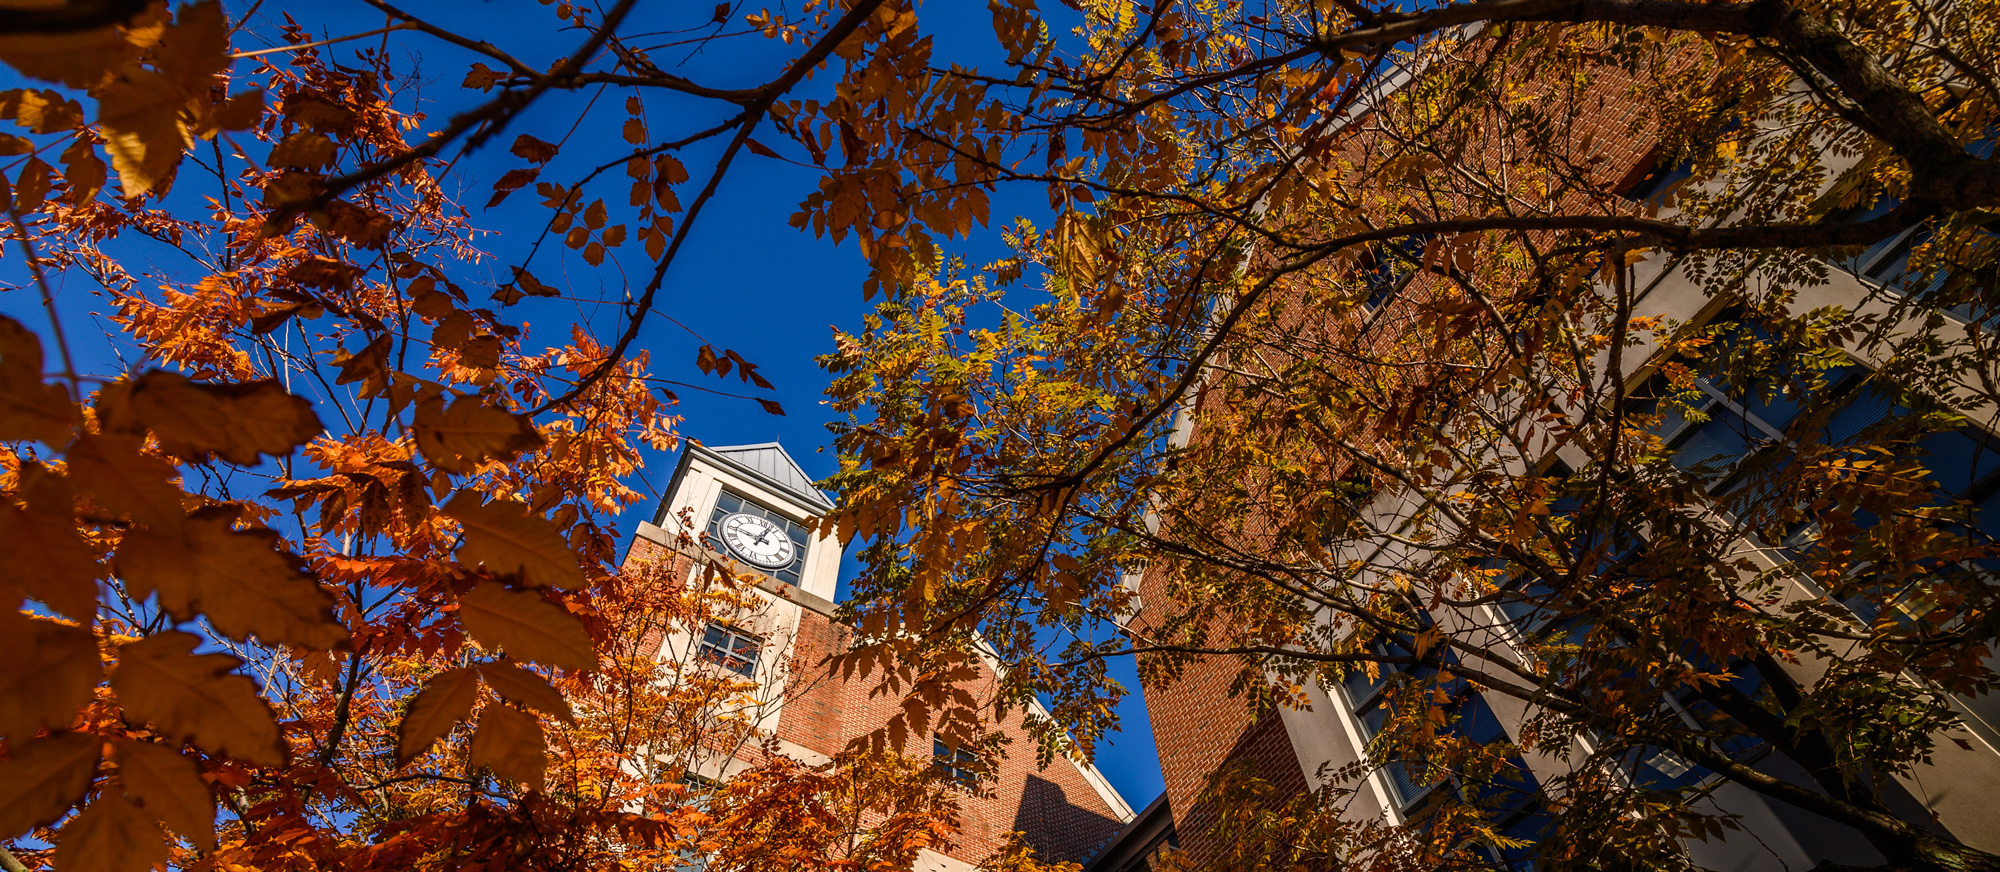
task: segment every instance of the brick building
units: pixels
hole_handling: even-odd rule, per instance
[[[1343,816],[1399,824],[1420,813],[1432,786],[1413,782],[1404,771],[1374,756],[1374,725],[1381,723],[1383,681],[1357,673],[1333,685],[1306,683],[1307,707],[1252,709],[1230,692],[1244,665],[1237,657],[1214,656],[1188,665],[1172,683],[1142,688],[1164,773],[1172,830],[1197,861],[1213,856],[1226,835],[1212,831],[1217,812],[1197,800],[1209,775],[1225,765],[1245,764],[1284,793],[1295,795],[1324,784],[1326,772],[1369,763]],[[1973,848],[2000,853],[2000,693],[1954,697],[1962,724],[1937,737],[1934,760],[1897,779],[1905,819],[1943,828]],[[1682,839],[1685,856],[1700,867],[1739,870],[1805,870],[1823,864],[1869,865],[1882,860],[1856,831],[1739,785],[1711,778],[1713,808],[1736,817],[1742,828],[1704,839]],[[1580,106],[1569,135],[1606,155],[1596,181],[1604,193],[1673,213],[1671,195],[1689,174],[1676,160],[1665,158],[1631,106],[1619,104],[1617,74],[1609,72],[1594,104]],[[1782,442],[1789,419],[1778,410],[1747,408],[1707,383],[1709,421],[1668,421],[1657,433],[1679,467],[1733,466]],[[1974,504],[1981,533],[2000,534],[2000,446],[1991,415],[1973,415],[1966,427],[1926,441],[1927,464],[1948,495]],[[1402,295],[1424,293],[1422,239],[1403,268],[1384,268],[1381,254],[1359,263],[1384,279],[1358,316],[1307,313],[1272,328],[1293,335],[1314,331],[1322,346],[1343,351],[1380,345],[1397,324]],[[1837,263],[1826,283],[1798,289],[1792,312],[1838,305],[1860,312],[1883,311],[1907,264],[1915,229],[1881,241],[1851,261]],[[1729,312],[1671,258],[1637,264],[1631,287],[1640,288],[1632,314],[1701,325]],[[1483,645],[1525,663],[1528,622],[1488,605],[1457,614],[1433,605],[1437,626],[1480,636]],[[1528,707],[1517,700],[1473,691],[1460,709],[1467,729],[1518,742]],[[1165,574],[1152,567],[1127,579],[1144,604],[1132,625],[1150,631],[1155,613],[1173,613],[1173,593]],[[1854,392],[1842,415],[1860,419],[1890,412],[1858,386],[1875,361],[1856,356],[1833,387]],[[1328,132],[1363,167],[1372,118],[1365,103]],[[1356,509],[1391,529],[1413,509],[1394,487],[1372,490]],[[1663,361],[1649,345],[1625,356],[1617,376],[1639,397]],[[1701,781],[1704,771],[1664,752],[1636,762],[1649,778]],[[1786,557],[1745,531],[1733,553],[1762,570],[1777,571]],[[1530,469],[1583,468],[1592,458],[1575,448],[1556,446],[1544,456],[1520,458]],[[1201,436],[1203,400],[1182,409],[1172,442],[1184,447]],[[1536,840],[1548,817],[1526,808],[1513,821],[1499,821],[1506,836]],[[1372,567],[1392,565],[1414,550],[1385,539],[1356,559]],[[1567,771],[1568,762],[1544,753],[1520,761],[1544,782]],[[1495,868],[1530,869],[1532,857],[1491,849]],[[1756,764],[1782,780],[1799,777],[1779,755],[1765,755]],[[1792,602],[1826,597],[1803,581],[1786,594]],[[1236,547],[1250,557],[1263,557],[1254,528]],[[1410,83],[1406,75],[1384,77],[1383,93]],[[1820,669],[1809,662],[1791,665],[1806,682]],[[1953,310],[1950,329],[1966,330],[1963,311]],[[1106,854],[1132,855],[1121,842]],[[1829,165],[1844,166],[1839,155],[1827,155]]]
[[[809,531],[807,522],[834,507],[777,443],[712,448],[691,442],[681,456],[654,522],[641,524],[625,561],[665,564],[670,572],[695,573],[699,562],[683,548],[703,548],[761,576],[751,603],[733,615],[717,615],[698,633],[681,633],[661,640],[661,657],[731,671],[757,684],[755,697],[739,714],[752,722],[754,738],[773,742],[780,752],[810,764],[824,764],[850,742],[882,727],[898,711],[899,701],[892,693],[869,697],[878,677],[844,680],[819,666],[826,657],[845,650],[851,634],[835,617],[835,594],[842,554],[837,540]],[[920,872],[962,872],[991,856],[1011,832],[1022,832],[1043,860],[1084,860],[1135,816],[1130,806],[1094,767],[1061,757],[1046,769],[1036,769],[1030,754],[1005,755],[994,772],[976,772],[964,753],[928,737],[911,739],[928,744],[936,765],[954,777],[979,783],[964,799],[960,833],[949,855],[926,850],[917,867]],[[761,741],[733,744],[692,763],[691,776],[722,781],[759,759]],[[990,668],[967,689],[982,702],[990,701],[995,683]],[[926,748],[905,748],[907,754],[925,754]]]

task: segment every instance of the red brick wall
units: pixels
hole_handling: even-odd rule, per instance
[[[1123,825],[1116,812],[1068,761],[1058,760],[1045,770],[1036,769],[1033,745],[1017,731],[1018,718],[1011,718],[998,728],[1013,739],[981,795],[962,798],[961,834],[949,855],[975,865],[995,853],[1013,831],[1022,831],[1043,859],[1081,860],[1106,841]],[[802,608],[790,658],[788,677],[776,737],[822,754],[835,755],[852,741],[883,727],[901,708],[896,694],[869,695],[881,674],[845,680],[824,668],[827,657],[846,651],[852,633],[819,612]],[[690,559],[641,537],[628,554],[627,562],[664,562],[667,578],[680,579],[694,567]],[[995,675],[985,670],[967,689],[977,700],[991,701],[996,688]],[[931,736],[912,736],[905,753],[928,758]],[[754,744],[738,753],[751,763],[761,754]],[[654,638],[649,644],[656,651],[661,640]]]
[[[951,856],[975,864],[999,850],[1009,833],[1021,830],[1043,859],[1081,860],[1123,826],[1117,815],[1074,765],[1059,759],[1046,769],[1036,769],[1033,745],[1018,730],[1018,717],[1011,717],[996,726],[1012,740],[981,795],[967,795],[962,800],[961,834]],[[789,693],[777,732],[779,737],[827,755],[881,728],[900,711],[901,698],[894,694],[868,695],[880,679],[879,673],[846,681],[817,666],[828,655],[845,649],[849,632],[819,613],[804,611],[796,640],[792,682],[804,685],[801,693]],[[986,670],[965,689],[983,703],[993,699],[997,683],[992,672]],[[930,754],[931,736],[912,735],[904,752],[921,758]]]

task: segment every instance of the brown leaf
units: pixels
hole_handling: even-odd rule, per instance
[[[254,465],[261,455],[285,456],[323,430],[309,400],[289,394],[276,378],[240,383],[198,383],[172,372],[154,370],[141,375],[130,387],[128,408],[135,422],[153,431],[165,451],[183,459],[199,461],[215,454],[234,464]]]
[[[150,816],[116,793],[102,793],[58,833],[53,861],[57,869],[102,872],[143,872],[166,864],[170,855],[166,842],[158,826]]]
[[[19,743],[41,728],[60,728],[72,722],[78,710],[92,699],[92,692],[104,675],[95,638],[89,628],[32,617],[12,609],[0,609],[0,655],[0,736]]]
[[[518,575],[529,586],[567,588],[583,584],[584,577],[576,556],[553,524],[544,518],[532,514],[526,504],[504,499],[482,504],[477,493],[461,490],[443,508],[443,513],[463,524],[464,536],[456,558],[467,565],[481,565],[496,575]]]
[[[124,793],[173,830],[205,850],[214,850],[217,845],[215,830],[216,803],[196,763],[173,748],[145,742],[119,742],[113,748]]]
[[[584,670],[596,664],[590,641],[578,619],[533,591],[516,591],[492,582],[482,582],[459,596],[459,618],[467,633],[487,649],[503,649],[512,656],[552,666]]]
[[[383,248],[395,226],[394,220],[384,213],[344,200],[334,200],[312,213],[312,222],[322,230],[365,248]]]
[[[263,765],[282,765],[286,755],[274,717],[251,678],[229,673],[243,662],[235,657],[221,653],[192,654],[201,639],[191,634],[169,630],[119,647],[119,662],[110,684],[129,721],[135,724],[150,722],[172,740],[191,740],[204,750]]]
[[[541,447],[545,442],[529,418],[488,404],[478,396],[462,396],[446,407],[441,399],[418,404],[414,424],[417,446],[432,464],[453,474],[470,474],[490,460],[509,460],[521,453]]]
[[[746,139],[745,143],[751,152],[759,155],[772,158],[778,158],[779,154],[769,147],[754,139]]]
[[[436,741],[469,716],[477,694],[478,681],[471,668],[456,668],[441,672],[431,678],[413,700],[398,727],[397,767],[404,766],[426,752]]]
[[[21,127],[39,134],[47,134],[80,126],[84,120],[82,106],[52,90],[14,89],[0,93],[0,119],[12,119]]]
[[[60,446],[68,441],[77,418],[76,407],[63,387],[43,381],[44,354],[39,339],[15,319],[0,315],[0,441],[38,440],[52,446]]]
[[[485,765],[497,776],[520,782],[533,789],[540,789],[544,784],[546,763],[544,734],[538,721],[533,715],[505,705],[495,704],[487,707],[481,717],[479,726],[471,741],[470,760],[473,765]]]
[[[192,514],[178,529],[158,530],[142,527],[128,531],[117,552],[114,564],[136,598],[158,592],[160,606],[179,620],[192,620],[200,613],[223,635],[240,641],[254,635],[264,640],[326,651],[347,645],[351,634],[333,615],[334,601],[296,557],[280,549],[281,535],[269,529],[233,530],[234,508],[207,508]]]
[[[546,163],[557,155],[558,147],[554,144],[546,142],[527,134],[520,134],[510,148],[512,154],[537,164]]]
[[[366,346],[352,353],[342,352],[335,355],[334,364],[341,371],[334,383],[343,384],[362,382],[361,395],[365,397],[376,397],[387,391],[388,354],[391,349],[392,339],[387,333],[377,337]]]
[[[84,621],[94,617],[98,600],[95,581],[102,573],[91,549],[78,535],[74,519],[67,510],[57,514],[46,508],[40,511],[24,510],[0,500],[0,542],[7,543],[5,558],[0,561],[0,608],[13,609],[21,596],[39,601],[66,616]]]
[[[10,839],[60,819],[84,794],[93,780],[103,741],[95,735],[83,733],[63,733],[42,738],[10,744],[10,758],[0,764],[0,784],[7,784],[7,789],[0,792],[0,832]]]
[[[489,209],[500,204],[514,191],[535,180],[539,172],[539,168],[517,168],[504,174],[494,185],[494,192],[485,207]]]
[[[106,27],[66,34],[25,34],[0,37],[0,58],[24,75],[40,80],[58,82],[73,88],[88,88],[101,82],[133,56],[134,48],[115,27]]]
[[[185,516],[182,491],[174,482],[176,470],[169,462],[141,453],[144,438],[127,434],[104,433],[84,435],[67,450],[68,477],[79,492],[89,497],[100,511],[112,517],[125,519],[163,531],[177,530]]]
[[[546,678],[517,664],[505,660],[480,664],[479,670],[488,685],[504,699],[573,723],[574,717],[568,701]]]
[[[119,176],[123,197],[137,197],[164,187],[179,162],[185,145],[179,116],[186,98],[168,77],[140,69],[132,69],[119,79],[93,92],[99,101],[98,127]]]
[[[336,146],[328,135],[314,131],[302,130],[288,135],[271,149],[266,161],[273,167],[318,170],[330,164],[335,157]]]
[[[107,165],[98,157],[94,146],[79,138],[61,153],[60,159],[64,165],[63,177],[70,189],[65,199],[73,205],[82,203],[94,197],[107,181]]]
[[[785,416],[786,414],[781,405],[777,402],[769,399],[759,398],[758,402],[767,413],[777,416]]]
[[[264,93],[260,90],[254,90],[232,96],[215,110],[213,118],[215,124],[219,129],[232,131],[248,129],[256,125],[262,119],[265,107],[264,102]]]

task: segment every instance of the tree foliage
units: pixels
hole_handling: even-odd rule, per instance
[[[1217,866],[1366,863],[1376,868],[1480,867],[1525,852],[1542,868],[1686,867],[1686,845],[1739,825],[1706,798],[1736,785],[1855,828],[1893,868],[1992,868],[1999,860],[1902,811],[1899,778],[1933,762],[1963,700],[1994,689],[1993,525],[1958,482],[1984,474],[1986,459],[1948,459],[1940,441],[1992,423],[1996,180],[1993,15],[1981,4],[1510,0],[1473,3],[1084,3],[1086,50],[1067,56],[1045,39],[1010,45],[1020,76],[977,79],[1008,100],[1012,161],[961,145],[956,158],[1048,192],[1053,218],[1010,225],[1008,256],[977,269],[942,256],[825,358],[843,428],[842,529],[866,542],[855,606],[885,652],[990,643],[1007,663],[1014,699],[1053,698],[1045,751],[1088,745],[1116,725],[1105,658],[1137,654],[1144,679],[1164,686],[1204,664],[1229,663],[1246,706],[1306,706],[1315,693],[1383,685],[1390,715],[1360,764],[1294,802],[1240,772],[1215,773]],[[1452,779],[1401,829],[1339,816],[1363,780],[1391,765],[1419,785]],[[1502,796],[1521,793],[1521,753],[1562,761],[1538,783],[1548,836],[1531,843],[1500,832]],[[1671,434],[1755,413],[1774,427],[1700,456]],[[1467,693],[1521,715],[1513,734],[1473,736]],[[1905,230],[1897,274],[1848,277]],[[1703,777],[1661,778],[1643,768],[1664,753]],[[1835,284],[1854,291],[1836,306],[1798,302]],[[1651,168],[1672,198],[1632,192]],[[997,3],[995,17],[1037,15],[1029,5]]]
[[[845,141],[883,136],[876,103],[930,99],[915,79],[926,52],[908,8],[878,0],[747,15],[548,3],[508,26],[517,44],[492,43],[388,4],[354,4],[383,27],[322,38],[278,6],[104,1],[0,11],[0,59],[27,84],[0,93],[0,186],[20,299],[42,304],[46,331],[0,315],[0,606],[0,738],[5,740],[0,860],[53,869],[665,869],[705,857],[714,869],[903,868],[955,837],[957,796],[923,763],[864,748],[815,769],[758,745],[759,686],[691,655],[662,659],[659,646],[749,604],[749,582],[687,540],[669,563],[619,566],[620,512],[643,497],[631,484],[645,452],[676,445],[675,396],[633,343],[690,231],[742,153],[773,154],[752,132],[839,123]],[[775,65],[754,87],[707,87],[661,68],[631,36],[642,18]],[[571,268],[622,271],[621,254],[648,264],[650,282],[606,301],[543,278]],[[548,140],[509,127],[538,101],[598,125],[600,97],[617,131]],[[491,144],[516,160],[474,212],[459,203],[462,157]],[[735,381],[770,414],[784,414],[754,362],[702,343],[696,368]],[[450,118],[427,118],[423,51],[464,58]],[[840,195],[835,229],[865,234],[878,261],[908,258],[877,214]],[[486,253],[476,217],[506,208],[533,216],[544,230]],[[737,753],[766,761],[720,786],[694,777],[698,762]],[[598,336],[562,306],[617,310],[614,335]],[[838,110],[795,92],[852,94]],[[479,287],[480,266],[498,259],[504,280]],[[714,156],[692,174],[681,154]],[[678,100],[706,103],[713,124]]]

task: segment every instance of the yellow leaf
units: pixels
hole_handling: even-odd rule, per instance
[[[92,691],[104,675],[95,638],[88,628],[35,618],[10,609],[0,611],[0,660],[0,738],[23,740],[41,728],[62,728],[74,719],[78,710],[92,698]]]
[[[86,792],[95,773],[102,742],[97,736],[80,733],[64,733],[10,745],[10,758],[0,764],[0,784],[8,785],[0,796],[0,838],[10,839],[60,819]]]
[[[230,654],[192,654],[201,639],[188,633],[168,631],[119,647],[119,663],[110,684],[131,723],[150,722],[171,739],[190,739],[204,750],[266,765],[281,765],[286,757],[274,717],[250,678],[228,673],[242,663]]]
[[[253,634],[268,642],[277,642],[326,651],[344,646],[351,635],[332,613],[333,598],[306,572],[299,558],[280,550],[280,534],[267,529],[233,530],[234,508],[208,508],[189,516],[179,529],[162,530],[140,527],[128,531],[116,554],[115,565],[135,596],[142,598],[157,590],[161,607],[180,620],[192,620],[197,613],[205,614],[218,632],[241,641]]]
[[[148,428],[159,438],[161,447],[172,455],[197,462],[215,454],[232,463],[250,465],[257,463],[261,454],[285,456],[323,430],[309,400],[287,393],[276,378],[242,383],[198,383],[171,372],[153,370],[131,383],[126,401],[112,425],[121,428],[134,424]],[[128,413],[132,422],[123,421]]]
[[[432,464],[453,474],[470,474],[488,460],[508,460],[525,451],[541,447],[545,442],[527,416],[512,413],[488,404],[475,396],[464,396],[445,406],[441,398],[419,404],[414,421],[417,445]]]
[[[546,762],[544,734],[538,721],[533,715],[502,704],[493,704],[485,709],[470,745],[470,760],[473,765],[485,765],[497,776],[520,782],[533,789],[540,789],[544,783]]]
[[[68,617],[84,621],[95,615],[97,600],[95,581],[102,574],[91,550],[77,533],[75,522],[66,510],[60,514],[20,509],[0,501],[0,543],[7,543],[5,559],[0,559],[0,597],[13,602],[0,602],[0,608],[13,609],[21,596],[39,601]]]
[[[429,749],[433,743],[470,715],[477,691],[477,678],[470,668],[455,668],[434,675],[411,702],[398,728],[397,767],[406,765]]]
[[[529,586],[566,588],[583,584],[584,577],[576,556],[552,523],[531,513],[525,504],[509,500],[482,503],[477,493],[461,490],[443,508],[443,513],[463,524],[464,534],[457,556],[459,561],[468,565],[480,565],[496,575],[518,575]]]
[[[53,446],[60,446],[69,440],[77,416],[76,407],[62,387],[43,381],[44,355],[39,339],[14,319],[0,315],[0,441],[37,440]]]
[[[151,61],[158,70],[189,94],[207,90],[216,74],[226,69],[229,63],[228,23],[217,0],[204,0],[180,7],[174,22],[151,55]]]
[[[517,664],[505,661],[480,664],[479,671],[487,683],[502,698],[559,718],[567,722],[575,722],[572,710],[566,699],[546,678]]]
[[[185,515],[182,490],[172,482],[176,475],[174,467],[166,461],[142,453],[143,438],[124,434],[107,433],[84,435],[67,450],[68,477],[79,491],[87,496],[105,513],[164,531],[177,530]]]
[[[99,872],[142,872],[168,863],[169,851],[159,827],[151,817],[114,792],[100,795],[75,818],[66,824],[58,835],[53,859],[57,869]]]
[[[77,103],[49,90],[15,89],[0,93],[0,118],[15,120],[18,125],[35,133],[51,133],[76,127],[83,123],[82,107]]]
[[[578,669],[594,666],[595,660],[590,641],[577,618],[546,600],[537,592],[510,590],[496,583],[484,582],[459,596],[459,618],[466,631],[484,647],[503,649],[513,656],[547,665]]]
[[[195,762],[171,747],[143,742],[120,742],[114,746],[119,775],[125,793],[154,816],[162,820],[173,830],[205,850],[214,850],[217,844],[214,825],[216,809],[215,801]]]

